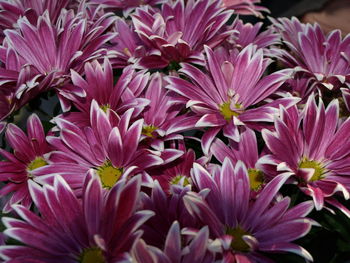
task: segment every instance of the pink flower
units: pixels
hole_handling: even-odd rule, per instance
[[[263,130],[263,137],[267,146],[272,153],[269,157],[270,163],[277,165],[277,170],[291,172],[295,175],[301,190],[305,193],[313,198],[316,210],[321,210],[324,206],[326,202],[338,208],[350,217],[350,212],[335,199],[332,196],[338,192],[342,193],[345,199],[349,199],[350,181],[350,141],[347,135],[350,131],[350,118],[340,124],[338,117],[339,111],[338,101],[334,100],[325,108],[321,99],[317,107],[314,96],[310,96],[303,112],[299,113],[295,107],[289,110],[281,109],[281,118],[275,120],[275,127],[276,131]]]
[[[19,241],[25,245],[6,246],[0,246],[0,257],[6,261],[37,262],[50,262],[54,263],[63,262],[71,263],[78,262],[120,262],[130,258],[129,252],[134,243],[139,239],[142,233],[137,229],[154,214],[149,211],[136,211],[141,182],[140,178],[136,177],[127,182],[123,180],[119,181],[109,192],[105,192],[97,175],[93,173],[86,178],[83,189],[82,200],[78,200],[69,186],[60,175],[55,178],[53,186],[46,185],[41,187],[32,181],[29,185],[30,193],[33,200],[40,213],[40,217],[22,205],[14,205],[13,208],[22,220],[11,218],[2,218],[6,226],[5,234]]]
[[[60,118],[54,119],[60,131],[60,137],[47,137],[49,142],[58,150],[51,153],[49,157],[51,164],[36,171],[36,173],[42,175],[38,181],[43,184],[48,183],[52,183],[57,171],[73,188],[78,190],[77,194],[79,194],[87,172],[91,169],[95,170],[99,176],[104,188],[110,189],[121,179],[130,177],[141,172],[145,169],[163,163],[158,153],[139,147],[143,123],[142,119],[136,121],[132,123],[131,120],[133,109],[128,110],[120,117],[112,110],[105,112],[99,107],[96,101],[93,101],[91,105],[90,120],[90,126],[84,127],[79,127],[68,121]]]
[[[7,160],[0,163],[0,181],[8,183],[0,189],[0,195],[2,197],[9,194],[13,194],[3,209],[5,213],[11,211],[11,205],[14,204],[19,203],[26,207],[30,207],[32,200],[29,194],[28,187],[28,181],[31,181],[35,177],[33,173],[35,169],[48,165],[46,154],[52,150],[52,149],[46,141],[45,134],[39,118],[33,114],[28,118],[27,125],[27,135],[19,128],[13,124],[7,124],[6,139],[15,152],[12,154],[0,148],[0,154]]]
[[[194,163],[193,174],[193,180],[198,189],[204,191],[210,189],[208,195],[204,198],[194,193],[188,193],[184,198],[185,204],[189,211],[193,215],[204,225],[208,225],[210,232],[210,237],[217,240],[216,250],[222,257],[223,262],[272,262],[262,254],[264,253],[292,252],[312,261],[311,255],[303,248],[291,242],[307,234],[311,228],[312,220],[304,217],[313,209],[312,202],[305,202],[288,209],[290,202],[290,198],[286,197],[275,202],[275,197],[281,187],[291,175],[287,173],[278,176],[269,182],[253,202],[250,198],[250,184],[247,170],[243,163],[238,161],[235,167],[226,157],[219,172],[212,176],[200,165]]]
[[[4,46],[10,51],[14,51],[12,56],[5,61],[5,69],[13,69],[7,63],[16,66],[15,69],[19,70],[17,77],[17,83],[16,98],[21,101],[20,105],[23,105],[36,95],[53,87],[63,90],[68,87],[63,86],[69,78],[70,68],[79,71],[83,68],[85,62],[93,58],[99,57],[102,53],[101,46],[114,35],[104,31],[114,22],[114,18],[111,13],[107,13],[96,21],[89,21],[84,17],[85,13],[74,14],[73,10],[63,10],[56,25],[51,21],[48,12],[39,17],[36,25],[31,24],[26,17],[20,18],[17,22],[20,30],[5,30],[6,37],[4,41]],[[81,90],[72,89],[68,91],[84,97],[84,95]],[[63,104],[64,110],[66,110],[67,105]]]
[[[308,83],[303,86],[306,91],[299,91],[300,95],[306,96],[316,89],[320,89],[337,90],[345,84],[350,85],[350,35],[342,40],[340,30],[331,31],[328,35],[324,34],[318,24],[302,24],[297,18],[293,17],[292,19],[280,18],[277,20],[272,20],[276,29],[281,35],[284,42],[290,50],[275,49],[276,54],[286,65],[295,69],[298,75],[306,78]]]
[[[132,16],[134,28],[140,38],[150,50],[145,57],[140,58],[139,65],[145,68],[163,68],[168,66],[172,69],[176,68],[177,64],[175,64],[183,61],[202,64],[204,59],[202,53],[204,45],[214,47],[221,43],[231,32],[222,28],[230,17],[232,12],[226,11],[220,7],[220,1],[209,0],[207,1],[199,1],[189,0],[185,2],[184,0],[179,0],[175,1],[170,1],[162,5],[162,10],[160,11],[146,7],[142,8],[138,8]]]
[[[238,55],[228,61],[224,61],[220,53],[215,53],[208,47],[205,48],[207,56],[207,67],[208,73],[203,72],[197,68],[189,64],[183,64],[180,72],[193,81],[191,82],[178,77],[167,77],[169,84],[167,88],[174,91],[187,99],[187,106],[201,118],[196,124],[196,127],[209,127],[202,139],[202,145],[205,153],[208,153],[210,145],[218,132],[222,129],[225,136],[235,141],[239,141],[239,126],[247,126],[253,128],[259,128],[259,122],[272,122],[274,117],[278,112],[279,103],[288,107],[296,103],[295,98],[289,97],[278,99],[268,103],[262,103],[266,98],[275,92],[290,76],[290,70],[282,70],[263,77],[264,72],[271,61],[263,57],[263,53],[262,49],[257,50],[253,45],[249,45],[241,51]]]
[[[259,0],[222,0],[224,8],[233,9],[236,13],[246,15],[250,15],[252,14],[256,16],[263,17],[261,13],[262,12],[268,12],[270,11],[266,8],[258,5],[261,1]]]

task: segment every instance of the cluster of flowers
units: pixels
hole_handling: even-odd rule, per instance
[[[350,217],[350,212],[343,203],[350,197],[350,121],[347,117],[350,109],[350,35],[343,40],[338,30],[325,36],[318,25],[303,24],[297,19],[271,19],[272,26],[264,30],[261,23],[253,24],[243,23],[235,14],[260,14],[267,11],[255,0],[96,0],[86,1],[60,0],[4,1],[0,3],[0,127],[11,150],[1,149],[0,176],[4,231],[1,239],[0,256],[4,262],[96,263],[113,262],[273,262],[268,254],[292,252],[312,262],[311,254],[293,241],[308,234],[311,227],[320,225],[307,215],[314,210],[339,210]],[[46,132],[39,117],[33,114],[28,118],[26,132],[9,121],[9,117],[35,98],[48,91],[58,97],[63,112],[51,120],[53,128]],[[279,190],[287,184],[296,185],[308,200],[293,205],[289,196],[283,196]]]

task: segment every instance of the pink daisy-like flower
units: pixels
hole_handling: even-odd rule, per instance
[[[154,9],[148,8],[138,8],[132,16],[133,22],[135,29],[140,38],[150,50],[145,57],[141,58],[139,65],[146,68],[153,68],[176,67],[176,63],[184,61],[195,63],[203,64],[204,59],[202,53],[204,45],[214,47],[221,43],[232,31],[224,30],[223,26],[231,16],[232,11],[226,11],[220,7],[221,1],[207,0],[209,1],[201,1],[189,0],[185,2],[184,0],[178,0],[176,1],[170,1],[162,5],[162,10],[159,12]]]
[[[43,15],[46,9],[52,22],[56,22],[60,14],[62,9],[67,8],[77,7],[77,2],[74,0],[23,0],[1,0],[0,3],[1,14],[0,19],[0,34],[1,44],[4,37],[3,31],[7,29],[12,29],[16,27],[17,20],[21,17],[26,17],[30,20],[32,24],[36,24],[39,16]]]
[[[123,18],[117,18],[114,29],[117,35],[111,39],[112,46],[108,48],[110,53],[111,59],[111,63],[112,61],[114,67],[123,68],[128,65],[133,65],[137,63],[140,58],[146,55],[146,48],[143,44],[141,39],[138,36],[132,23],[128,23]]]
[[[109,8],[114,8],[123,10],[123,14],[126,18],[136,7],[147,5],[145,6],[156,6],[167,2],[167,0],[91,0],[92,3],[101,4]]]
[[[324,34],[318,24],[304,24],[294,17],[292,19],[280,18],[277,20],[272,20],[276,29],[281,35],[284,42],[290,50],[289,52],[282,49],[275,49],[276,54],[287,66],[292,67],[300,74],[312,80],[309,85],[305,85],[304,89],[309,89],[314,90],[317,88],[325,88],[331,90],[340,88],[345,84],[350,84],[350,36],[343,39],[339,30],[333,31],[327,35]]]
[[[86,63],[84,72],[85,80],[80,74],[73,70],[71,70],[71,76],[73,84],[81,89],[85,92],[85,96],[81,97],[71,93],[64,93],[65,97],[74,103],[74,105],[82,112],[70,112],[68,116],[64,116],[64,118],[75,123],[84,123],[88,125],[89,123],[91,105],[92,101],[96,101],[98,103],[99,107],[106,111],[110,109],[121,115],[126,111],[132,108],[134,109],[133,114],[134,117],[139,115],[143,111],[144,107],[148,105],[150,101],[147,99],[139,97],[146,87],[149,80],[149,74],[142,71],[136,72],[130,67],[126,67],[114,86],[114,80],[112,67],[108,59],[105,57],[103,65],[94,60],[92,63]]]
[[[170,193],[172,185],[178,185],[184,187],[191,184],[190,171],[193,167],[193,163],[196,161],[196,157],[194,151],[190,149],[186,151],[185,147],[180,147],[180,149],[184,151],[183,155],[175,161],[160,167],[153,169],[150,173],[153,179],[159,181],[161,186],[164,191]]]
[[[48,137],[48,142],[55,147],[58,151],[51,152],[49,158],[51,162],[49,166],[38,169],[34,172],[41,175],[37,182],[44,184],[52,182],[58,171],[73,188],[80,190],[87,171],[92,168],[96,170],[100,178],[104,188],[109,189],[113,187],[116,182],[123,178],[127,178],[141,172],[145,169],[153,166],[162,164],[163,160],[159,157],[157,152],[141,148],[139,146],[140,139],[143,125],[143,120],[141,119],[131,123],[131,117],[134,109],[127,110],[120,118],[116,113],[111,110],[104,112],[98,105],[94,100],[91,105],[90,122],[90,126],[81,128],[66,120],[58,118],[55,121],[60,131],[60,137]]]
[[[278,170],[291,172],[295,175],[299,182],[299,186],[302,191],[313,198],[316,210],[321,210],[326,202],[338,208],[350,217],[350,212],[335,199],[331,197],[338,192],[341,192],[346,199],[349,199],[350,181],[350,141],[347,135],[350,131],[350,118],[340,124],[338,117],[339,113],[339,107],[338,100],[334,100],[325,108],[321,99],[317,107],[314,96],[310,96],[303,112],[299,114],[297,108],[291,108],[289,111],[282,108],[281,119],[275,119],[275,127],[276,131],[263,130],[263,137],[267,146],[272,153],[269,157],[271,164],[276,164]]]
[[[138,228],[154,214],[149,211],[136,211],[141,182],[140,178],[136,177],[127,182],[123,180],[119,181],[110,191],[104,192],[97,174],[91,173],[85,181],[83,191],[82,200],[78,200],[69,185],[59,176],[55,177],[53,186],[46,185],[41,187],[32,181],[29,185],[31,196],[40,213],[40,217],[21,205],[14,205],[13,208],[22,220],[11,218],[2,218],[7,229],[3,232],[8,236],[21,242],[25,245],[5,246],[0,246],[0,255],[6,262],[24,262],[79,263],[130,262],[131,257],[128,252],[143,233]]]
[[[101,55],[101,46],[107,41],[113,37],[113,33],[105,33],[106,29],[115,21],[114,17],[112,13],[108,13],[101,17],[96,21],[88,21],[83,12],[75,15],[73,10],[63,10],[56,24],[51,21],[48,12],[39,17],[36,25],[31,24],[26,17],[20,18],[17,22],[19,30],[5,30],[6,37],[4,41],[4,46],[8,49],[14,50],[16,55],[12,56],[12,60],[2,61],[14,64],[21,70],[16,74],[18,74],[16,95],[17,99],[21,99],[21,106],[31,98],[39,93],[47,90],[52,87],[58,87],[63,90],[66,89],[64,85],[72,68],[79,72],[83,67],[85,62]],[[70,89],[69,92],[73,92],[80,96],[84,95],[81,90]]]
[[[260,0],[222,0],[223,3],[222,6],[228,9],[233,9],[236,13],[246,15],[252,15],[252,14],[256,16],[263,17],[261,12],[265,12],[269,13],[269,11],[267,8],[257,5],[262,1]]]
[[[184,198],[186,207],[203,225],[208,225],[210,232],[210,237],[217,240],[218,244],[217,251],[223,255],[222,262],[272,262],[262,254],[264,253],[289,252],[296,253],[309,260],[313,260],[311,255],[303,248],[291,242],[307,234],[311,228],[313,221],[305,217],[313,208],[312,202],[305,202],[288,209],[290,202],[290,197],[285,197],[278,201],[274,200],[280,188],[291,175],[287,173],[279,175],[267,184],[254,201],[250,200],[250,186],[248,173],[243,163],[238,161],[235,168],[229,159],[225,159],[220,172],[213,177],[200,165],[194,163],[193,174],[193,180],[200,190],[209,189],[210,191],[204,199],[193,193],[187,194]]]
[[[159,181],[154,181],[151,194],[148,195],[144,193],[141,194],[141,203],[140,208],[144,210],[149,210],[154,212],[155,214],[149,221],[142,226],[142,230],[144,230],[143,238],[147,244],[160,247],[164,244],[166,237],[171,226],[175,220],[179,222],[182,228],[184,227],[195,228],[200,227],[196,219],[191,216],[185,207],[183,198],[190,190],[190,186],[188,185],[184,187],[178,187],[175,185],[170,186],[170,190],[166,192],[162,189],[158,182]]]
[[[180,262],[185,263],[195,262],[198,263],[208,263],[214,261],[214,254],[208,250],[208,244],[210,243],[209,236],[209,232],[207,227],[204,227],[197,232],[195,236],[184,244],[184,240],[188,239],[188,235],[184,234],[181,234],[180,226],[178,222],[174,221],[168,232],[164,245],[161,249],[146,244],[142,239],[138,240],[132,252],[133,256],[137,262],[160,263]]]
[[[261,31],[263,23],[261,22],[254,24],[249,23],[245,23],[237,17],[229,28],[238,32],[225,40],[222,45],[228,50],[237,49],[237,53],[248,45],[252,44],[256,45],[258,49],[263,48],[265,53],[268,52],[268,48],[272,45],[279,44],[280,42],[280,35],[276,33],[272,27],[268,28],[267,30]]]
[[[167,79],[170,84],[166,87],[176,92],[187,99],[187,107],[191,108],[201,119],[196,123],[196,127],[211,127],[202,138],[202,145],[205,153],[208,153],[212,141],[218,132],[222,129],[225,136],[235,141],[239,141],[240,137],[238,127],[246,125],[252,128],[259,128],[258,122],[272,122],[274,115],[278,114],[278,108],[280,104],[288,107],[295,104],[296,100],[292,97],[287,97],[264,103],[265,99],[276,91],[290,76],[290,70],[282,70],[263,77],[264,73],[271,60],[264,58],[262,49],[257,50],[253,45],[249,45],[240,52],[236,57],[229,61],[222,61],[222,57],[215,53],[208,47],[205,48],[207,56],[207,69],[210,73],[205,73],[190,64],[182,64],[182,69],[179,71],[191,79],[193,83],[178,77],[168,77]]]
[[[0,189],[0,196],[11,194],[13,194],[3,208],[4,212],[10,212],[12,204],[21,203],[23,206],[28,207],[32,204],[32,200],[29,194],[28,187],[28,181],[31,181],[35,177],[33,173],[34,170],[40,167],[48,165],[48,160],[44,155],[52,150],[52,149],[46,141],[45,134],[41,122],[37,115],[33,114],[28,118],[27,125],[27,135],[18,127],[13,124],[8,124],[6,132],[6,140],[13,149],[14,153],[12,154],[0,148],[0,154],[7,160],[0,162],[0,181],[7,183]]]
[[[178,133],[188,130],[193,129],[199,118],[198,117],[188,113],[182,114],[184,106],[182,102],[175,99],[171,96],[172,91],[167,90],[165,87],[166,83],[163,75],[156,73],[152,75],[149,85],[145,91],[144,98],[151,102],[150,103],[141,114],[144,120],[143,130],[142,134],[150,141],[150,145],[156,149],[163,150],[165,141],[183,139],[182,135]]]
[[[224,162],[225,158],[229,158],[234,166],[239,161],[243,162],[247,169],[249,178],[250,186],[252,191],[257,191],[261,189],[267,182],[271,180],[271,171],[265,167],[264,154],[259,155],[258,150],[258,146],[256,136],[253,130],[248,128],[241,133],[239,143],[229,140],[229,144],[227,146],[224,142],[217,138],[213,142],[210,151],[215,157],[219,161],[222,163]]]

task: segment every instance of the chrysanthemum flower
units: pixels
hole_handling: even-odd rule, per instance
[[[252,15],[252,14],[256,16],[262,17],[262,13],[260,12],[268,12],[269,14],[269,10],[267,8],[257,5],[262,1],[260,0],[222,0],[223,4],[222,4],[225,8],[232,9],[236,12],[235,13],[246,15]]]
[[[214,48],[227,37],[231,32],[227,30],[223,30],[223,26],[230,17],[232,12],[226,11],[220,6],[221,1],[207,0],[209,1],[181,0],[164,3],[160,12],[150,8],[138,8],[132,16],[134,27],[139,36],[146,46],[151,49],[146,56],[141,59],[139,64],[146,68],[163,68],[169,66],[171,70],[179,62],[184,61],[203,64],[204,59],[202,53],[204,44]]]
[[[272,153],[270,157],[271,164],[276,163],[278,170],[292,172],[296,177],[299,183],[300,189],[305,193],[313,198],[317,210],[323,209],[325,202],[334,205],[345,213],[350,217],[350,212],[334,199],[331,197],[338,192],[341,192],[347,200],[349,198],[350,182],[350,149],[349,145],[350,141],[347,135],[350,131],[350,118],[341,124],[338,119],[339,109],[338,101],[334,100],[325,108],[321,99],[317,107],[314,96],[310,96],[302,114],[295,107],[289,110],[281,109],[281,119],[275,119],[275,127],[276,131],[263,130],[263,137],[267,146]]]
[[[77,2],[73,0],[37,0],[31,1],[25,0],[21,1],[15,0],[1,0],[0,3],[1,14],[0,19],[0,34],[1,44],[4,37],[3,31],[6,29],[12,29],[16,27],[17,20],[21,17],[25,16],[34,24],[36,24],[38,17],[44,14],[47,9],[51,21],[56,22],[59,16],[62,9],[67,8],[72,8],[73,6],[77,6]]]
[[[112,46],[108,48],[110,53],[111,59],[111,63],[112,61],[114,67],[123,68],[128,65],[132,65],[136,64],[139,58],[145,56],[147,50],[142,41],[138,36],[132,23],[131,24],[127,23],[124,19],[118,18],[115,24],[114,30],[118,34],[111,39]]]
[[[241,19],[236,18],[234,22],[228,27],[232,30],[237,31],[237,34],[232,34],[232,36],[228,38],[224,43],[224,47],[227,49],[238,48],[236,49],[240,50],[251,44],[256,45],[258,49],[262,48],[267,50],[268,47],[272,45],[280,43],[280,35],[276,33],[272,27],[268,28],[267,30],[261,31],[263,23],[261,22],[254,24],[248,23],[244,23]]]
[[[52,150],[52,149],[46,141],[45,134],[39,118],[33,114],[28,118],[27,125],[27,135],[18,127],[13,124],[8,124],[6,132],[6,140],[15,152],[12,154],[0,148],[0,154],[7,160],[0,162],[0,181],[6,182],[6,185],[1,188],[0,193],[2,197],[9,194],[13,194],[3,208],[4,212],[10,212],[12,204],[21,203],[23,206],[28,207],[32,204],[32,201],[28,189],[28,181],[32,180],[34,176],[32,171],[38,168],[47,165],[48,161],[44,155]]]
[[[276,49],[276,54],[287,66],[295,68],[298,72],[313,81],[309,85],[305,85],[305,89],[309,89],[314,90],[322,87],[331,90],[341,88],[345,83],[350,84],[350,36],[343,39],[339,30],[332,31],[326,37],[318,24],[302,24],[297,18],[293,17],[292,19],[280,18],[277,20],[272,20],[276,29],[282,36],[284,42],[290,50],[289,52],[282,49]]]
[[[169,191],[165,192],[161,187],[157,181],[154,181],[151,194],[149,195],[141,192],[141,204],[139,208],[152,211],[156,214],[149,221],[142,226],[144,233],[142,238],[146,241],[147,244],[159,247],[162,247],[166,239],[169,230],[175,220],[179,222],[182,227],[186,227],[195,228],[200,227],[196,220],[191,216],[185,207],[183,198],[190,189],[190,186],[180,187],[176,187],[176,185],[172,185]]]
[[[168,164],[161,166],[150,171],[150,174],[154,180],[157,180],[160,184],[164,191],[169,193],[172,185],[178,185],[184,187],[191,184],[190,172],[196,159],[195,152],[191,149],[187,150],[183,147],[180,147],[180,150],[183,150],[184,152],[182,156],[174,161]]]
[[[207,249],[210,242],[209,237],[209,232],[207,227],[204,227],[196,233],[196,235],[189,241],[183,244],[185,240],[189,237],[181,233],[179,222],[175,221],[170,228],[163,246],[159,248],[147,245],[142,239],[138,240],[132,251],[133,257],[137,262],[142,262],[157,263],[162,262],[166,263],[171,262],[188,262],[205,263],[214,262],[214,254]]]
[[[171,84],[166,87],[181,95],[187,99],[187,107],[190,107],[201,119],[196,123],[196,127],[212,127],[205,134],[202,140],[204,152],[208,153],[209,147],[216,134],[222,129],[225,136],[235,141],[240,139],[238,126],[246,125],[252,128],[257,128],[259,122],[273,122],[273,116],[278,113],[278,105],[281,104],[288,107],[296,102],[294,97],[287,97],[275,100],[268,103],[264,103],[265,99],[272,94],[290,77],[290,70],[282,70],[263,77],[265,70],[271,61],[265,58],[261,49],[257,50],[252,44],[245,48],[233,59],[229,61],[223,61],[219,54],[214,53],[209,47],[205,48],[207,56],[207,64],[208,74],[189,64],[182,64],[182,69],[179,71],[191,79],[192,83],[181,78],[177,77],[168,77],[167,81]]]
[[[59,176],[55,177],[53,186],[46,185],[41,187],[32,181],[29,186],[31,197],[40,213],[40,217],[21,205],[14,205],[13,208],[22,220],[11,218],[2,218],[6,227],[5,234],[23,243],[23,245],[7,246],[0,246],[0,255],[5,261],[20,262],[53,262],[82,263],[129,262],[131,257],[128,253],[135,242],[141,236],[142,232],[138,231],[139,227],[154,214],[149,211],[136,211],[141,182],[140,178],[136,177],[127,182],[123,180],[119,181],[109,192],[104,192],[98,176],[92,173],[87,178],[84,184],[82,200],[78,200],[69,185]]]
[[[150,6],[155,6],[167,2],[167,0],[94,0],[90,1],[93,3],[102,4],[109,8],[114,8],[123,10],[123,15],[126,17],[137,7],[145,5]]]
[[[285,197],[278,201],[274,200],[278,191],[291,174],[286,173],[278,176],[268,183],[254,201],[250,201],[250,185],[248,173],[243,163],[238,161],[235,168],[229,159],[225,159],[220,172],[213,177],[200,165],[194,163],[193,174],[193,180],[199,189],[210,189],[210,193],[203,199],[193,192],[184,197],[186,207],[204,225],[208,225],[210,232],[210,237],[218,241],[217,251],[222,253],[224,262],[272,262],[262,254],[268,253],[289,252],[296,253],[309,260],[313,260],[311,255],[303,248],[291,242],[307,234],[311,227],[312,221],[305,217],[313,208],[312,202],[305,202],[288,209],[290,202],[290,197]]]
[[[128,110],[119,118],[111,109],[106,113],[99,106],[95,100],[91,105],[90,126],[81,128],[66,120],[58,118],[55,121],[60,131],[60,137],[47,137],[49,142],[58,150],[51,153],[49,158],[52,163],[48,166],[37,170],[36,173],[42,175],[37,181],[41,183],[52,183],[53,179],[58,171],[73,188],[81,189],[86,173],[91,168],[95,169],[100,178],[104,188],[109,189],[113,187],[116,182],[123,178],[127,178],[141,172],[146,168],[164,163],[157,152],[140,148],[139,145],[143,124],[143,119],[131,123],[131,118],[133,109]]]
[[[188,130],[193,129],[199,118],[193,114],[186,113],[182,113],[184,106],[182,102],[175,99],[169,94],[173,93],[165,88],[166,83],[163,75],[156,73],[152,75],[149,85],[145,91],[144,98],[151,102],[150,103],[141,114],[144,120],[143,130],[142,134],[150,141],[150,145],[156,149],[163,150],[164,148],[164,141],[183,139],[183,137],[178,133]]]
[[[108,59],[105,58],[103,65],[94,60],[92,63],[86,63],[84,73],[85,79],[74,70],[71,71],[71,75],[73,84],[81,89],[85,92],[85,96],[83,98],[70,93],[64,93],[65,97],[74,103],[74,104],[81,112],[78,113],[74,112],[69,113],[69,116],[63,117],[66,119],[76,123],[85,121],[89,123],[91,104],[94,99],[97,102],[100,108],[106,111],[110,109],[121,115],[129,109],[133,108],[133,117],[138,116],[143,110],[145,106],[149,104],[150,100],[143,98],[139,98],[140,94],[143,92],[147,85],[149,80],[149,74],[142,71],[136,72],[130,67],[126,67],[118,79],[117,83],[114,86],[114,80],[112,67]]]
[[[247,169],[248,169],[248,173],[250,185],[252,191],[258,191],[271,179],[271,175],[264,165],[264,155],[259,156],[258,150],[258,146],[256,138],[254,131],[248,128],[241,133],[239,144],[229,139],[229,143],[227,146],[224,142],[217,138],[213,142],[210,151],[215,157],[219,161],[222,163],[224,162],[225,158],[229,158],[234,166],[239,161],[243,162]]]
[[[21,67],[19,74],[17,85],[16,97],[26,101],[41,92],[53,87],[59,87],[64,90],[64,85],[72,68],[79,72],[83,67],[85,62],[97,57],[101,54],[101,46],[113,36],[113,34],[104,32],[114,21],[114,16],[110,13],[101,17],[96,21],[89,21],[84,17],[84,13],[74,14],[73,10],[63,10],[56,24],[51,21],[48,12],[39,17],[36,25],[31,24],[26,17],[20,18],[17,22],[19,30],[5,30],[6,37],[4,46],[15,51],[17,58],[17,66]],[[83,95],[80,90],[69,90],[81,96]]]

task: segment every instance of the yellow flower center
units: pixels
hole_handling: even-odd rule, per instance
[[[172,179],[170,182],[171,185],[175,185],[180,183],[179,182],[183,179],[183,186],[191,185],[191,183],[190,178],[186,176],[179,175],[177,176],[176,176],[173,178]]]
[[[148,137],[149,137],[153,138],[154,136],[153,132],[156,130],[157,130],[158,127],[151,125],[146,125],[148,126],[144,126],[142,129],[142,134]]]
[[[89,249],[85,249],[82,254],[79,261],[81,263],[104,263],[106,262],[101,249],[97,248],[87,248]]]
[[[221,114],[224,118],[225,120],[229,121],[231,120],[233,116],[238,116],[240,113],[231,109],[231,104],[230,102],[226,102],[220,105],[219,104],[219,109]],[[243,106],[237,103],[235,105],[235,109],[239,110],[239,109],[243,108],[241,107]]]
[[[233,237],[233,239],[231,242],[231,248],[236,251],[245,252],[251,251],[250,250],[250,246],[244,241],[242,237],[245,235],[249,235],[249,233],[244,230],[239,226],[235,228],[227,227],[226,231],[226,235],[227,234]]]
[[[250,184],[250,189],[255,191],[259,190],[264,182],[264,174],[262,171],[255,169],[248,169],[248,173]]]
[[[299,166],[299,168],[312,168],[314,169],[314,173],[310,180],[311,182],[319,180],[325,177],[324,175],[326,171],[326,169],[321,166],[323,165],[318,162],[313,160],[308,160],[305,156],[300,163]]]
[[[48,165],[48,164],[44,158],[42,157],[36,157],[32,162],[28,164],[27,169],[28,172],[41,167]],[[28,175],[30,177],[32,176],[29,172]]]
[[[114,167],[110,161],[106,161],[103,165],[97,168],[97,172],[99,176],[103,187],[107,189],[111,189],[116,183],[119,179],[123,173],[123,169],[121,168]]]
[[[108,104],[103,104],[105,105],[101,105],[100,107],[106,114],[107,112],[107,110],[110,109],[110,105]]]

